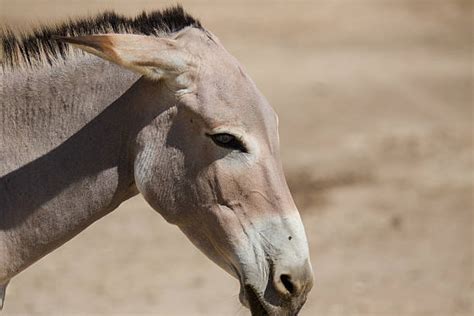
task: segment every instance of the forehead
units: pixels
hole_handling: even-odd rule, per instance
[[[244,129],[255,129],[259,127],[266,129],[276,127],[276,114],[266,99],[257,88],[255,84],[245,71],[236,58],[229,54],[214,35],[198,31],[202,34],[192,36],[192,52],[198,64],[198,73],[196,85],[196,96],[201,112],[213,127],[217,127],[221,125],[236,125]]]

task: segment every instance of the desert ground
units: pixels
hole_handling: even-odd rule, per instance
[[[184,7],[203,22],[242,63],[279,114],[281,147],[287,179],[304,221],[309,241],[316,283],[300,315],[473,316],[474,289],[473,238],[473,9],[471,1],[418,0],[183,1]],[[196,250],[177,228],[167,223],[138,196],[123,204],[119,209],[97,222],[77,237],[14,278],[9,286],[3,315],[249,315],[238,302],[238,283]],[[173,1],[68,1],[0,0],[0,23],[23,29],[108,9],[132,15],[141,11],[166,7]]]

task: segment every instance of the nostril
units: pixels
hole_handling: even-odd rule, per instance
[[[280,279],[285,288],[290,294],[294,294],[295,290],[295,287],[291,280],[291,278],[290,276],[286,274],[282,274],[280,277]]]

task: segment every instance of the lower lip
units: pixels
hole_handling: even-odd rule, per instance
[[[252,315],[259,316],[264,316],[268,315],[268,313],[255,292],[252,287],[248,286],[245,286],[245,291],[247,299],[248,304],[250,308]]]

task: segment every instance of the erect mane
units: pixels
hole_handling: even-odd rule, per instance
[[[68,45],[52,39],[52,36],[71,36],[110,33],[123,33],[140,34],[154,36],[161,36],[178,31],[186,27],[202,28],[200,22],[184,11],[180,5],[160,11],[144,12],[132,18],[121,15],[110,10],[92,17],[76,19],[50,26],[43,26],[26,35],[16,36],[9,28],[0,33],[1,48],[0,55],[0,64],[2,68],[9,67],[13,68],[20,67],[29,67],[47,64],[51,65],[59,59],[66,59],[70,50]]]

